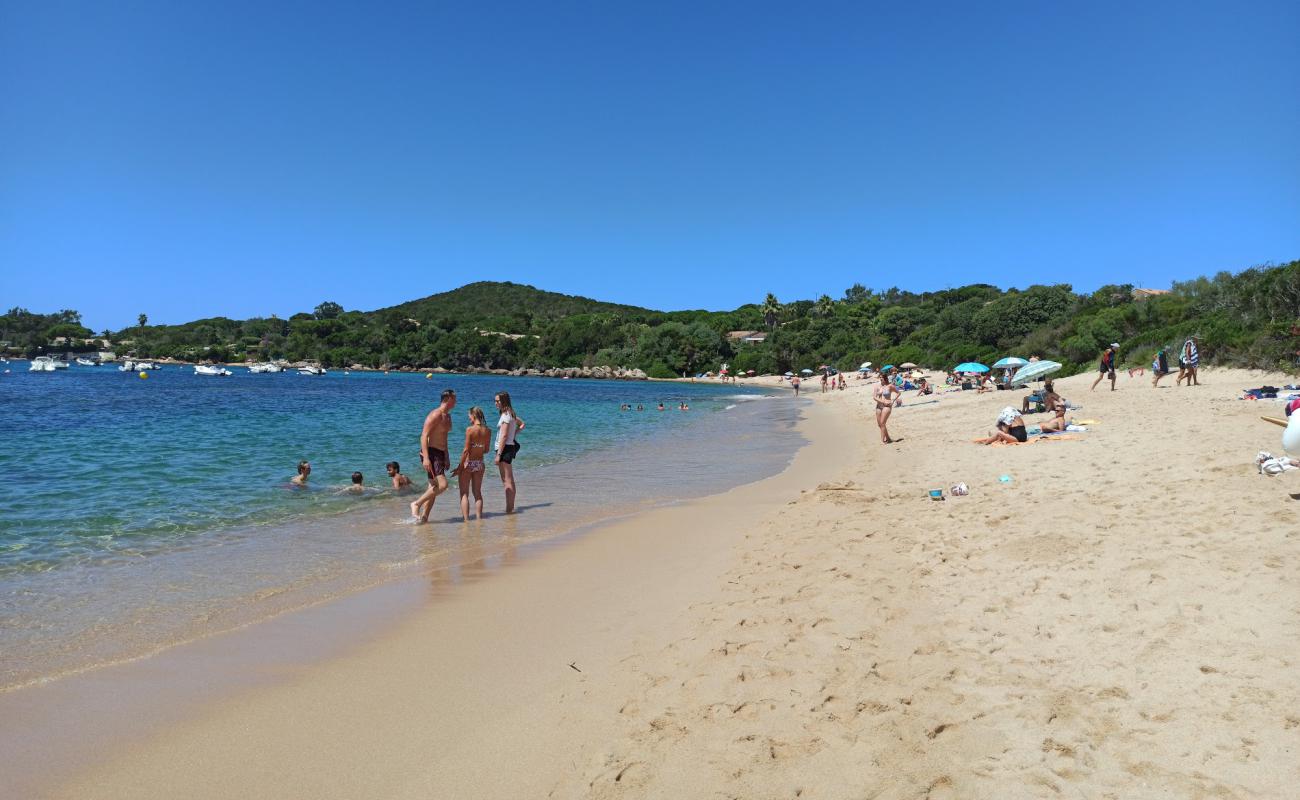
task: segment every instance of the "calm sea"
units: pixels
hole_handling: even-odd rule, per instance
[[[111,367],[77,367],[54,373],[27,373],[26,362],[14,362],[0,384],[0,689],[134,656],[425,569],[454,568],[467,557],[484,558],[652,506],[715,492],[779,472],[799,445],[796,402],[753,389],[706,385],[404,374],[255,375],[236,368],[232,377],[195,376],[191,367],[168,366],[144,379]],[[451,450],[457,456],[469,406],[481,405],[494,426],[493,393],[507,389],[527,425],[517,463],[520,514],[505,517],[499,479],[490,465],[484,488],[488,518],[468,528],[461,523],[455,488],[440,498],[428,526],[411,525],[405,499],[388,491],[384,463],[395,459],[420,487],[425,483],[416,453],[421,423],[445,387],[458,393]],[[308,492],[287,487],[300,458],[314,464]],[[355,470],[363,473],[369,491],[362,497],[341,492]],[[646,409],[620,412],[622,402]]]

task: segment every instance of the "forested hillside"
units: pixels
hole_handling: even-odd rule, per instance
[[[713,370],[725,360],[736,369],[770,373],[828,364],[851,370],[863,361],[921,364],[942,369],[967,360],[990,362],[1004,355],[1037,356],[1063,361],[1072,371],[1089,365],[1110,341],[1121,342],[1121,363],[1145,366],[1158,346],[1176,348],[1188,334],[1199,335],[1204,360],[1213,363],[1296,370],[1300,339],[1300,260],[1280,266],[1255,268],[1175,284],[1167,294],[1135,295],[1132,285],[1112,285],[1084,295],[1063,284],[1004,290],[986,284],[922,293],[851,286],[839,300],[829,297],[783,303],[770,294],[731,312],[662,312],[548,292],[517,284],[484,282],[372,312],[350,311],[333,302],[320,303],[312,313],[238,321],[217,317],[174,326],[139,325],[103,334],[126,354],[194,360],[317,360],[329,366],[499,368],[599,365],[638,367],[658,377]],[[43,316],[15,308],[0,318],[0,338],[28,354],[75,347],[90,335],[74,310]],[[760,331],[768,334],[765,342],[743,343],[727,336],[732,331]],[[51,344],[59,335],[73,342],[57,348]]]

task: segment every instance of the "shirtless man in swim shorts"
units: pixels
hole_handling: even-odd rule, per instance
[[[427,416],[420,435],[420,457],[430,481],[428,489],[410,505],[412,515],[421,523],[427,522],[436,498],[449,487],[446,472],[450,467],[448,450],[448,436],[452,425],[450,413],[457,403],[454,390],[448,389],[442,392],[440,405]]]

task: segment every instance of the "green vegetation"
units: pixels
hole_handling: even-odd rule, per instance
[[[944,369],[967,359],[989,363],[1007,354],[1058,359],[1072,372],[1089,367],[1109,341],[1120,341],[1122,363],[1146,366],[1157,346],[1175,350],[1188,335],[1200,336],[1202,359],[1209,363],[1295,370],[1300,343],[1300,261],[1174,284],[1169,294],[1135,298],[1132,285],[1107,285],[1090,294],[1076,294],[1069,285],[1045,285],[1004,291],[984,283],[935,292],[873,291],[857,283],[837,301],[828,296],[783,304],[773,295],[730,312],[662,312],[547,292],[512,283],[479,283],[373,312],[348,311],[335,302],[323,302],[310,313],[238,321],[219,317],[171,326],[149,326],[143,313],[137,326],[106,334],[122,353],[193,360],[315,360],[329,366],[484,368],[556,367],[600,365],[638,367],[660,378],[715,369],[725,360],[735,369],[771,373],[829,364],[851,370],[863,361],[916,363]],[[0,337],[32,355],[57,337],[89,338],[76,311],[41,316],[17,308],[0,318]],[[767,341],[747,344],[728,337],[730,331],[765,331]]]

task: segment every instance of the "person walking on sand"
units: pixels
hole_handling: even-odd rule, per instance
[[[1099,374],[1092,385],[1090,391],[1095,389],[1097,385],[1105,378],[1109,378],[1112,391],[1115,391],[1116,375],[1116,363],[1119,345],[1118,343],[1112,343],[1101,355],[1099,365]]]
[[[1180,372],[1175,385],[1181,384],[1185,378],[1188,386],[1199,385],[1198,374],[1199,352],[1193,336],[1185,341],[1180,354]]]
[[[430,481],[427,490],[410,505],[412,515],[420,523],[426,523],[437,497],[449,487],[446,472],[449,466],[448,447],[448,436],[452,425],[450,413],[456,404],[455,390],[447,389],[442,392],[440,405],[427,415],[420,434],[420,457]]]
[[[1162,347],[1156,351],[1153,357],[1152,367],[1153,377],[1152,384],[1153,388],[1158,388],[1159,381],[1172,372],[1169,368],[1167,355],[1165,349]]]
[[[456,468],[452,473],[457,477],[463,520],[469,522],[469,497],[472,490],[475,503],[475,518],[481,520],[483,515],[482,483],[485,472],[484,459],[492,439],[491,429],[486,425],[483,409],[476,406],[470,408],[468,414],[469,426],[466,430],[464,447]]]
[[[795,397],[799,397],[801,380],[798,376],[791,377],[790,383],[793,389]]]
[[[873,392],[873,398],[875,402],[875,414],[877,423],[880,430],[882,444],[888,444],[893,442],[886,427],[893,408],[900,395],[897,389],[890,381],[888,375],[881,373],[879,384]]]
[[[512,407],[511,399],[507,391],[496,394],[495,404],[500,414],[495,452],[495,462],[498,466],[505,493],[507,515],[514,512],[517,495],[517,487],[513,471],[513,462],[520,448],[516,436],[524,429],[525,424]]]

